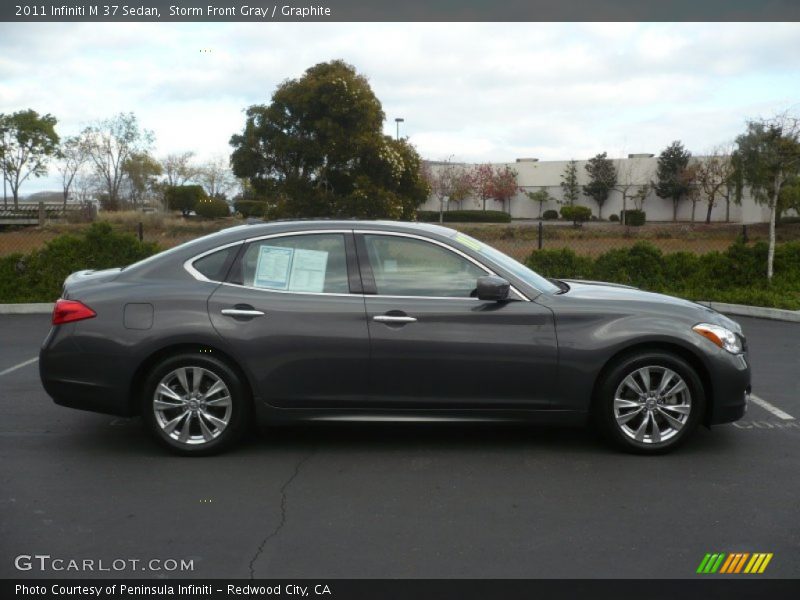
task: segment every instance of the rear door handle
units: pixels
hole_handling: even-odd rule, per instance
[[[377,322],[395,324],[402,324],[416,322],[417,320],[416,318],[409,316],[378,315],[373,317],[373,320]]]
[[[263,316],[266,314],[262,311],[251,309],[239,309],[233,308],[231,309],[222,309],[220,313],[226,316],[239,317],[256,317]]]

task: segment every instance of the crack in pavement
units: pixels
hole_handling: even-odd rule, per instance
[[[255,553],[249,563],[250,579],[255,579],[255,564],[269,541],[278,535],[286,523],[287,505],[287,489],[298,475],[302,467],[314,454],[316,450],[313,450],[298,461],[291,476],[285,481],[281,488],[281,500],[280,504],[281,514],[280,520],[276,527],[263,539],[257,548]]]

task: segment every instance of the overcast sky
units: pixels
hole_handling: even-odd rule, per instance
[[[404,117],[400,135],[408,136],[425,158],[500,162],[522,157],[549,159],[586,158],[604,150],[617,157],[632,152],[658,152],[673,139],[681,139],[695,154],[732,139],[742,130],[746,119],[800,106],[800,24],[537,24],[434,24],[418,23],[344,24],[340,23],[190,24],[149,23],[25,24],[0,23],[0,113],[30,108],[57,116],[60,136],[74,134],[92,120],[131,110],[156,136],[155,155],[193,149],[201,159],[229,153],[228,139],[244,125],[243,109],[252,104],[267,103],[278,82],[299,76],[312,64],[337,58],[346,60],[367,76],[386,113],[386,132],[395,135],[394,117]],[[24,186],[23,193],[58,188],[58,180],[49,178]]]

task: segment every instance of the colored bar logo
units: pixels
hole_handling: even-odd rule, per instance
[[[742,573],[747,574],[760,574],[764,572],[767,566],[773,557],[773,553],[707,553],[704,557],[697,569],[696,573],[701,574],[738,574]]]

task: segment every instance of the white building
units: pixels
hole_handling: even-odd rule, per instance
[[[494,164],[502,168],[505,164],[518,172],[518,184],[523,191],[518,193],[510,201],[510,212],[513,219],[534,219],[539,217],[539,203],[529,199],[524,192],[531,192],[545,188],[555,200],[545,205],[542,210],[559,210],[563,199],[562,176],[569,161],[542,161],[532,158],[519,158],[515,162]],[[640,188],[656,179],[657,156],[649,154],[631,154],[628,158],[613,159],[618,173],[619,185],[628,180],[633,185],[628,193],[627,209],[635,208],[631,199]],[[730,221],[741,223],[768,222],[770,209],[755,202],[750,193],[749,189],[745,189],[741,205],[730,202]],[[658,197],[651,187],[643,206],[648,221],[671,221],[673,217],[673,200]],[[619,214],[623,207],[622,192],[614,190],[604,204],[601,212],[605,220],[613,213]],[[691,221],[692,202],[684,197],[678,205],[678,221]],[[468,198],[459,205],[453,202],[448,209],[480,210],[484,204],[477,198]],[[724,222],[726,217],[726,201],[720,197],[712,211],[711,221]],[[707,209],[706,197],[701,193],[695,208],[695,221],[704,223]],[[585,167],[587,160],[576,160],[579,186],[589,183]],[[598,206],[593,199],[584,195],[582,189],[577,204],[589,207],[595,216],[598,212]],[[439,211],[439,200],[432,195],[419,209]],[[489,199],[486,203],[486,210],[509,210],[509,206],[503,207],[501,202]],[[432,170],[440,169],[443,163],[429,162]],[[474,165],[463,164],[466,169]]]

